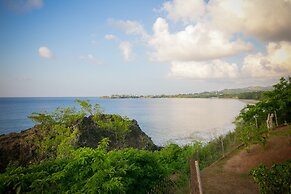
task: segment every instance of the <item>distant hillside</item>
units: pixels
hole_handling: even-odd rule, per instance
[[[229,89],[225,89],[221,91],[220,92],[224,94],[238,94],[250,92],[254,92],[267,91],[272,90],[272,87],[270,86],[266,87],[256,86],[253,86],[244,88]]]
[[[254,87],[239,88],[233,89],[226,89],[218,91],[205,92],[197,93],[179,94],[169,95],[165,94],[157,95],[140,95],[142,96],[136,95],[117,95],[117,94],[109,96],[102,96],[101,98],[119,99],[122,98],[227,98],[248,99],[254,99],[256,100],[261,99],[263,91],[267,91],[272,90],[272,87],[264,87],[256,86]]]

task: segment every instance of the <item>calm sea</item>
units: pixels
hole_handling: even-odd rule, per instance
[[[196,140],[206,141],[228,132],[234,129],[233,121],[240,111],[246,104],[238,100],[232,99],[111,99],[87,98],[93,103],[97,103],[101,105],[105,113],[113,113],[127,116],[132,119],[136,119],[144,132],[151,137],[154,142],[159,145],[164,145],[171,142],[183,145]],[[17,132],[31,127],[35,124],[31,120],[27,118],[33,112],[50,112],[59,107],[80,107],[73,101],[77,98],[0,98],[0,134],[4,134],[12,132]]]

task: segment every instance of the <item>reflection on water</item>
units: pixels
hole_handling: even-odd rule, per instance
[[[113,113],[122,115],[137,120],[143,131],[151,137],[154,142],[159,145],[164,145],[171,142],[177,143],[182,145],[197,140],[206,141],[210,139],[226,133],[234,128],[232,122],[239,112],[246,104],[236,99],[109,99],[89,98],[92,103],[99,103],[103,108],[106,113]],[[59,106],[74,106],[74,98],[10,98],[6,99],[0,98],[0,133],[6,133],[14,131],[19,131],[34,125],[30,120],[26,118],[32,112],[42,112],[45,110],[50,111]]]
[[[185,144],[197,140],[207,141],[220,135],[226,133],[234,128],[232,122],[239,112],[246,104],[242,102],[234,99],[120,99],[116,100],[111,100],[116,102],[114,109],[109,108],[106,112],[117,113],[128,116],[137,120],[142,128],[153,140],[156,144],[163,145],[172,142],[181,144]]]

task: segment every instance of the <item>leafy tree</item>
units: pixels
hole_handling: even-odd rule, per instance
[[[75,101],[77,104],[78,102],[81,107],[82,113],[88,116],[100,115],[102,113],[101,106],[99,104],[95,104],[94,107],[87,98],[87,100],[82,100],[76,99]]]
[[[291,121],[291,76],[286,79],[282,77],[279,82],[273,86],[274,90],[263,93],[263,97],[261,101],[254,105],[248,105],[243,109],[241,111],[235,122],[237,127],[237,133],[242,142],[247,146],[252,143],[259,143],[264,145],[268,136],[268,131],[266,127],[266,121],[269,114],[274,114],[277,118],[278,124],[282,124]]]

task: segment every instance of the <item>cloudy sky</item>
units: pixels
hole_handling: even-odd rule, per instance
[[[125,0],[121,1],[107,0],[71,0],[66,2],[57,0],[0,0],[0,96],[95,96],[117,94],[169,94],[208,91],[251,86],[265,86],[272,85],[282,76],[291,76],[291,0],[168,0]]]

